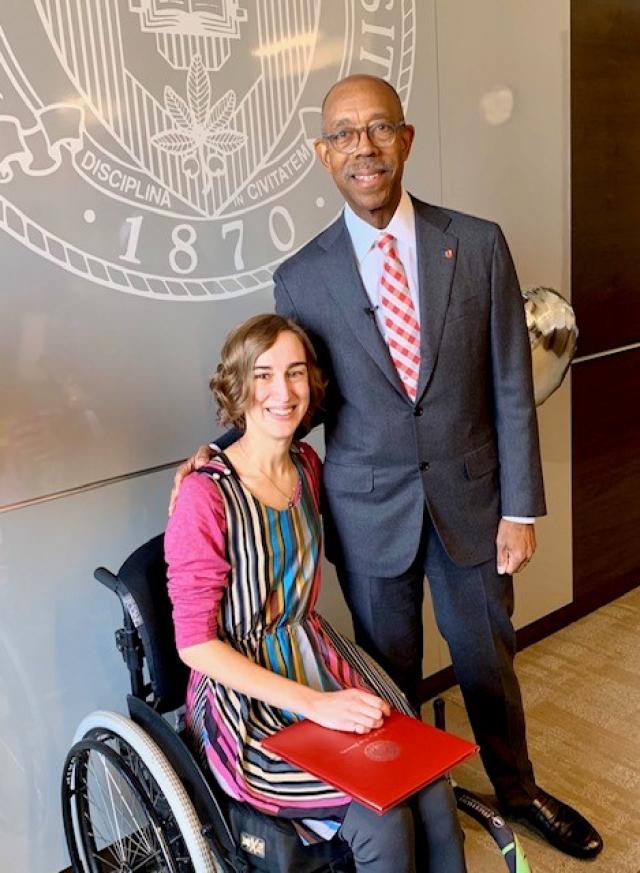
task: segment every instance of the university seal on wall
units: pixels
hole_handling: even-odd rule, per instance
[[[270,286],[277,265],[335,219],[342,205],[323,169],[314,161],[313,140],[320,131],[320,101],[333,82],[355,71],[380,75],[395,86],[406,108],[410,97],[415,43],[415,0],[106,0],[60,3],[53,0],[5,0],[0,11],[0,227],[34,253],[93,283],[140,296],[169,300],[222,300]]]

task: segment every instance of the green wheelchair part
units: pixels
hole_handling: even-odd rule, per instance
[[[510,873],[531,873],[531,869],[523,849],[518,839],[517,835],[514,834],[514,842],[501,850],[505,858]]]
[[[504,859],[509,873],[532,873],[531,869],[521,844],[516,835],[501,816],[491,807],[470,791],[455,785],[454,790],[458,808],[476,821],[490,836],[494,840]]]
[[[452,781],[453,788],[458,809],[464,812],[476,821],[490,836],[496,844],[502,855],[506,864],[508,873],[533,873],[517,836],[495,809],[487,804],[473,793],[457,785]],[[446,730],[445,719],[445,700],[441,697],[436,697],[433,702],[434,720],[435,726],[442,730]]]

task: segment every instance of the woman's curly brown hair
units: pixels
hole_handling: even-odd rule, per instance
[[[308,428],[323,399],[326,382],[317,363],[315,351],[309,338],[303,329],[292,320],[276,314],[263,314],[252,317],[240,324],[229,333],[222,348],[220,362],[209,384],[218,405],[218,420],[222,426],[233,425],[243,430],[245,426],[245,411],[251,400],[254,366],[257,359],[275,343],[280,333],[290,331],[298,337],[304,348],[307,366],[310,392],[309,406],[302,423]]]

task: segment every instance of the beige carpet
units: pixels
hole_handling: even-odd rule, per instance
[[[516,828],[534,873],[640,873],[640,588],[522,652],[517,658],[517,671],[521,681],[527,719],[530,752],[539,785],[580,809],[600,831],[606,847],[594,862],[573,860],[553,850],[523,827]],[[469,873],[503,873],[507,868],[483,831],[464,815]],[[478,758],[458,768],[453,775],[458,783],[487,796],[492,792]],[[448,730],[472,737],[458,688],[445,693]],[[429,718],[429,703],[422,712]]]

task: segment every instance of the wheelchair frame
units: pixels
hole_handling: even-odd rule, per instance
[[[115,632],[116,646],[129,670],[131,691],[127,696],[128,717],[99,709],[82,719],[64,765],[61,792],[64,831],[74,873],[131,873],[135,870],[163,873],[353,873],[354,867],[347,845],[336,840],[304,847],[290,823],[265,815],[228,797],[202,770],[183,738],[180,710],[185,697],[188,670],[180,661],[173,640],[161,534],[134,551],[115,575],[101,566],[93,576],[120,598],[124,625]],[[516,836],[492,808],[470,792],[455,785],[458,807],[476,820],[497,843],[510,873],[531,873]],[[434,702],[437,726],[444,727],[444,701]]]

